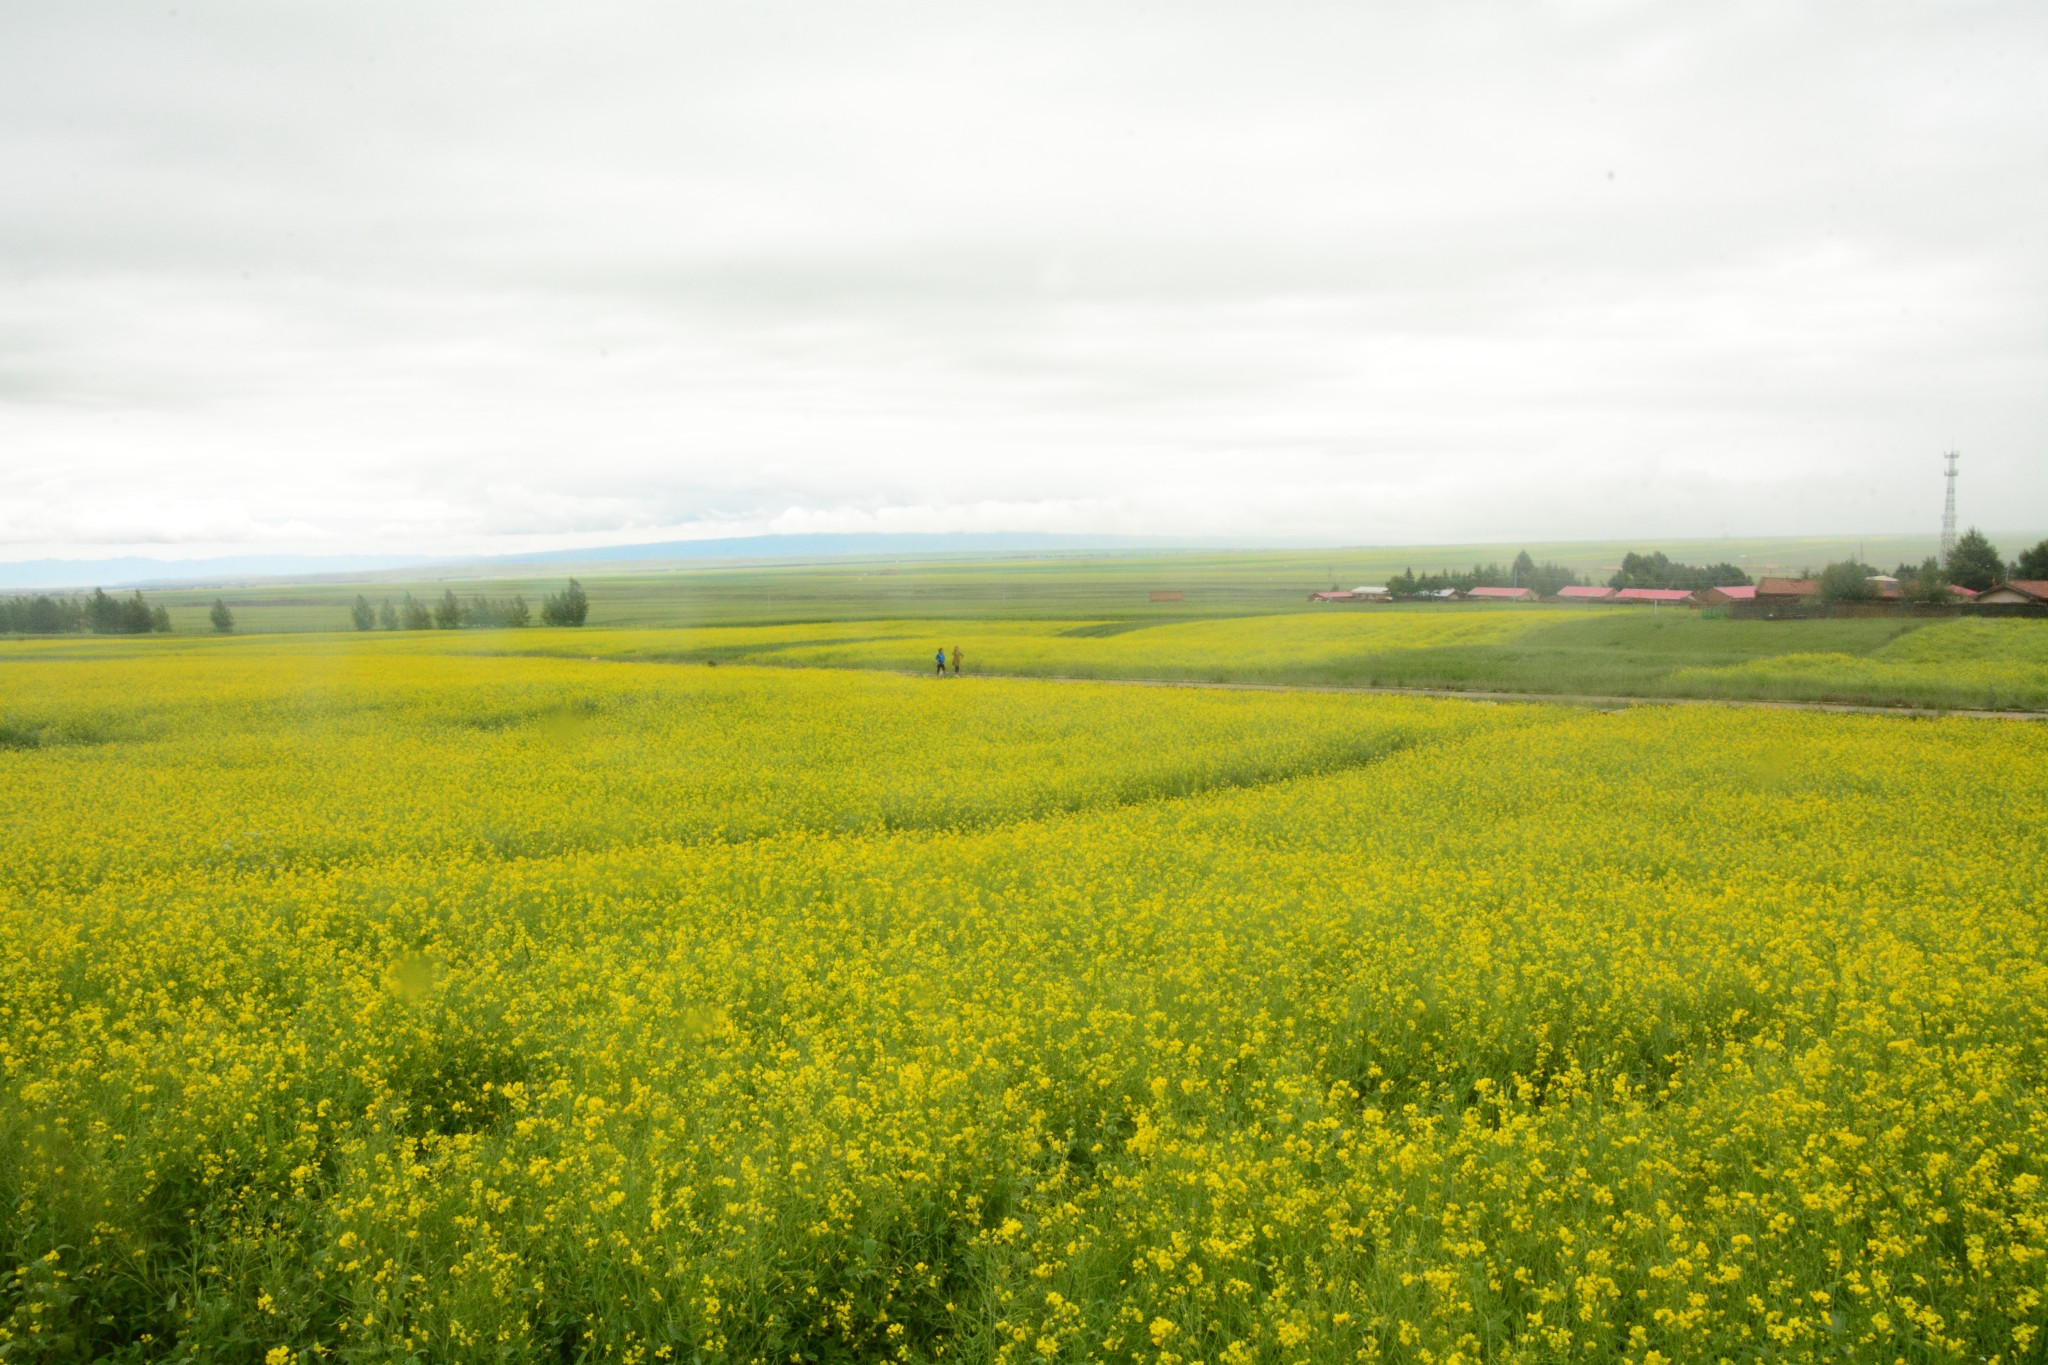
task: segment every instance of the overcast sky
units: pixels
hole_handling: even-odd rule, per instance
[[[308,552],[467,553],[754,532],[1042,530],[1349,544],[1937,529],[1944,449],[1963,451],[1962,515],[1995,530],[2048,524],[2048,4],[1495,4],[797,5],[35,4],[0,8],[0,557]]]

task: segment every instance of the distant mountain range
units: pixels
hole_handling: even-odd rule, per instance
[[[974,554],[1060,550],[1169,548],[1190,543],[1162,537],[1021,533],[825,533],[659,542],[640,545],[567,550],[495,557],[493,563],[593,563],[649,560],[799,558],[952,553]]]
[[[281,577],[365,573],[420,563],[419,559],[389,556],[322,556],[280,555],[219,557],[178,560],[132,557],[93,560],[45,559],[0,563],[0,590],[122,588],[140,585],[266,581]]]
[[[625,562],[736,559],[795,559],[910,554],[970,554],[1117,549],[1168,549],[1193,543],[1160,537],[1021,533],[873,533],[777,535],[674,541],[480,557],[323,556],[303,555],[239,556],[172,560],[138,557],[91,560],[52,559],[0,562],[0,590],[79,589],[269,581],[285,578],[353,576],[407,569],[532,564],[601,564]]]

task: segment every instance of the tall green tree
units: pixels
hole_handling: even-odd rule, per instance
[[[375,612],[365,595],[358,594],[349,611],[354,628],[358,631],[370,631],[376,623]]]
[[[554,626],[582,626],[587,618],[588,600],[578,580],[572,578],[563,593],[547,595],[544,600],[541,615],[543,624]]]
[[[1929,555],[1917,566],[1902,562],[1895,575],[1901,582],[1901,596],[1907,600],[1924,603],[1946,603],[1954,600],[1941,571],[1939,560]]]
[[[140,591],[136,589],[129,599],[121,603],[120,628],[123,633],[136,634],[151,633],[155,627],[154,618]]]
[[[400,611],[402,628],[406,630],[418,630],[427,629],[432,626],[432,614],[428,607],[414,598],[408,590],[404,595]]]
[[[1959,538],[1949,552],[1943,567],[1950,582],[1980,592],[1990,588],[2005,579],[2005,566],[1997,550],[1979,529],[1972,527]]]
[[[120,602],[100,588],[96,588],[86,602],[85,617],[92,633],[104,634],[119,633],[122,628],[122,612]]]
[[[209,619],[214,630],[218,633],[232,633],[235,627],[235,619],[231,610],[222,598],[217,597],[209,612]]]
[[[2011,578],[2019,580],[2048,580],[2048,539],[2044,539],[2021,553],[2011,566]]]
[[[394,631],[398,629],[400,624],[398,614],[389,598],[382,600],[379,610],[378,619],[379,628],[386,631]]]
[[[1525,550],[1518,558],[1514,567],[1514,585],[1532,588],[1539,596],[1552,597],[1562,588],[1580,583],[1580,576],[1568,566],[1550,561],[1535,564]]]
[[[1879,595],[1877,586],[1870,581],[1871,569],[1856,560],[1829,563],[1818,577],[1819,594],[1823,600],[1841,602],[1873,599]]]

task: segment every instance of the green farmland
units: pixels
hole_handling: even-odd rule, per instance
[[[1308,610],[1307,594],[1318,589],[1384,581],[1410,567],[1420,573],[1511,561],[1519,549],[1603,581],[1636,543],[1513,544],[1295,550],[1053,553],[1031,555],[839,557],[802,561],[663,561],[577,565],[449,565],[352,577],[153,589],[147,595],[168,605],[178,630],[204,631],[208,607],[217,595],[228,602],[244,632],[319,631],[347,628],[348,606],[360,592],[374,602],[419,596],[523,593],[533,605],[574,573],[592,591],[591,625],[638,627],[739,625],[813,621],[952,619],[1116,621],[1259,615]],[[1733,562],[1755,575],[1796,572],[1860,553],[1876,565],[1919,559],[1934,549],[1930,536],[1658,542],[1658,547],[1682,562]],[[2000,537],[2015,547],[2039,535]],[[1180,594],[1179,600],[1153,601],[1154,593]]]
[[[1681,697],[1992,709],[2048,707],[2048,622],[1895,618],[1811,621],[1737,621],[1686,608],[1488,604],[1314,605],[1307,598],[1317,588],[1383,580],[1407,566],[1421,571],[1512,558],[1514,548],[1495,545],[1392,550],[1204,552],[648,565],[502,569],[490,577],[396,575],[149,591],[150,601],[169,607],[176,634],[153,648],[209,647],[206,613],[217,596],[234,610],[238,635],[348,632],[350,603],[522,594],[534,608],[574,571],[590,592],[590,622],[581,630],[466,631],[408,648],[664,662],[928,672],[934,649],[960,647],[971,674],[1353,687],[1384,687],[1655,698]],[[1856,550],[1854,541],[1710,541],[1673,547],[1684,557],[1740,560],[1757,572],[1789,571]],[[1536,546],[1530,552],[1601,577],[1622,550],[1619,545]],[[1909,557],[1924,546],[1867,540],[1864,554]],[[90,648],[77,636],[25,644],[28,652]]]

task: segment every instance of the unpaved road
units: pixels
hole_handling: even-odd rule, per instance
[[[1504,702],[1566,705],[1610,710],[1641,706],[1709,706],[1927,718],[1946,717],[2028,721],[2048,720],[2048,711],[1962,709],[1775,700],[1568,694],[1376,686],[1199,681],[1191,680],[1077,677],[1068,675],[992,674],[980,673],[966,676],[1011,680],[1092,683],[1107,685],[1280,692],[1308,692],[1425,697],[1499,703]]]
[[[1547,704],[1613,710],[1644,706],[1705,706],[1917,718],[1957,717],[1993,720],[2048,721],[2048,711],[1951,708],[1754,699],[1574,694],[1408,687],[1211,681],[1176,679],[1113,678],[1067,675],[972,672],[963,675],[969,679],[1074,683],[1119,686],[1272,692],[1301,692],[1422,697],[1492,703]],[[932,676],[922,669],[872,669],[732,660],[725,666],[778,668],[825,671],[884,672],[902,676]],[[588,656],[588,662],[598,662],[684,666],[697,662],[672,659]]]

